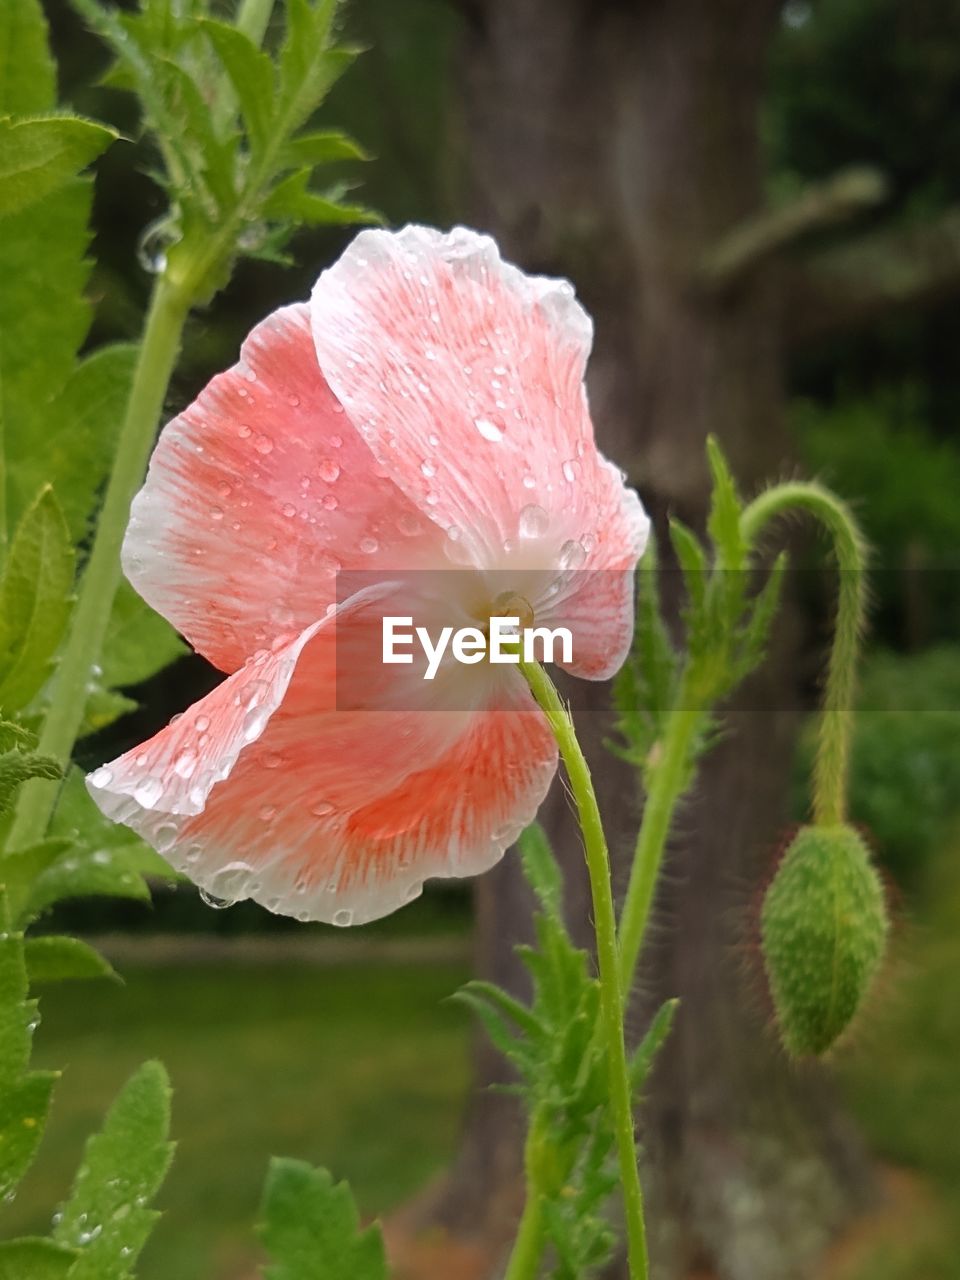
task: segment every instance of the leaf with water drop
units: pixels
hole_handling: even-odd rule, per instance
[[[79,1251],[79,1255],[69,1273],[69,1280],[127,1280],[159,1214],[147,1206],[164,1180],[174,1149],[169,1141],[170,1089],[165,1069],[157,1062],[149,1062],[140,1068],[125,1086],[107,1115],[102,1132],[89,1140],[71,1195],[53,1232],[56,1242]]]
[[[359,1215],[351,1192],[346,1183],[335,1184],[329,1172],[292,1159],[275,1159],[271,1162],[262,1207],[262,1223],[258,1233],[272,1260],[263,1273],[266,1280],[386,1280],[387,1272],[383,1242],[379,1225],[359,1230]]]
[[[25,209],[63,185],[84,168],[117,137],[116,131],[88,120],[66,116],[58,117],[48,116],[37,119],[0,119],[0,217]]]

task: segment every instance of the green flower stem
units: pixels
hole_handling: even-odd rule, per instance
[[[653,767],[626,895],[620,918],[619,939],[620,983],[625,1003],[629,999],[650,915],[654,894],[675,809],[688,784],[690,758],[704,712],[686,694],[687,684],[684,680],[661,743],[659,759]]]
[[[525,1147],[526,1199],[504,1280],[535,1280],[538,1275],[545,1244],[539,1170],[540,1149],[543,1139],[544,1117],[535,1113],[531,1119]]]
[[[601,1018],[604,1050],[608,1066],[611,1114],[617,1143],[628,1237],[628,1261],[631,1280],[645,1280],[649,1276],[642,1192],[635,1141],[633,1106],[625,1045],[616,924],[608,851],[589,768],[579,744],[571,718],[549,676],[538,663],[520,662],[521,669],[555,736],[577,806],[592,894],[601,994]]]
[[[796,482],[780,484],[758,495],[741,514],[741,532],[748,548],[753,547],[765,526],[777,516],[800,509],[816,517],[832,536],[839,570],[839,584],[836,625],[825,686],[813,780],[813,807],[815,823],[825,827],[845,822],[856,671],[860,642],[866,615],[866,545],[856,521],[848,507],[827,489],[815,482]]]
[[[126,412],[92,550],[84,572],[67,642],[56,677],[54,695],[40,738],[39,751],[66,766],[83,720],[92,668],[100,656],[111,613],[111,605],[121,578],[120,551],[133,497],[142,482],[192,298],[160,275],[156,279]],[[58,784],[37,779],[23,786],[8,841],[9,850],[28,846],[44,837],[56,800]]]

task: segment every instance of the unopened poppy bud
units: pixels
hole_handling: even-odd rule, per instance
[[[803,827],[792,841],[765,896],[762,911],[762,947],[782,1040],[787,1051],[796,1056],[824,1053],[847,1028],[860,1007],[883,958],[889,922],[882,887],[864,840],[848,825]]]

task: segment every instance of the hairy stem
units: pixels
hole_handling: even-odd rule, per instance
[[[848,507],[827,489],[815,482],[782,483],[762,493],[747,506],[741,515],[741,528],[745,543],[752,548],[766,525],[777,516],[799,509],[816,517],[832,536],[839,572],[839,585],[836,624],[825,686],[813,780],[813,811],[817,825],[836,825],[845,821],[856,670],[860,641],[866,617],[866,546],[858,525]]]
[[[543,1137],[542,1131],[544,1120],[535,1113],[531,1118],[525,1149],[526,1199],[510,1258],[504,1276],[504,1280],[537,1280],[545,1244],[539,1171],[539,1150]]]
[[[92,550],[83,575],[66,645],[58,668],[51,705],[40,737],[39,750],[66,767],[83,719],[92,668],[100,656],[111,613],[111,606],[121,577],[120,550],[133,497],[142,482],[190,306],[190,299],[160,274],[154,288],[126,412]],[[9,849],[26,847],[44,837],[56,801],[57,783],[37,779],[22,787],[7,845]]]
[[[702,720],[702,710],[685,697],[686,683],[684,681],[660,746],[660,757],[652,772],[627,890],[620,918],[619,937],[620,984],[625,1002],[629,999],[649,919],[654,894],[675,809],[688,784],[691,752]]]
[[[628,1261],[631,1280],[647,1280],[648,1265],[642,1189],[640,1182],[635,1139],[632,1097],[625,1044],[616,923],[608,851],[589,767],[580,747],[570,715],[548,675],[538,663],[520,662],[521,669],[556,738],[578,811],[591,888],[601,993],[601,1025],[608,1070],[611,1114],[617,1144],[628,1238]]]

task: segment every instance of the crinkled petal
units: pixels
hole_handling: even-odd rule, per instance
[[[213,379],[197,400],[163,430],[152,459],[147,481],[134,502],[123,552],[124,568],[135,589],[221,670],[236,671],[253,652],[279,639],[296,637],[335,600],[336,574],[342,569],[378,570],[437,562],[440,558],[438,531],[380,468],[319,371],[310,332],[308,307],[303,304],[280,309],[255,328],[243,345],[239,364]]]
[[[556,749],[548,727],[517,672],[486,671],[469,682],[469,695],[438,680],[429,686],[409,669],[386,668],[372,657],[383,597],[372,591],[270,653],[261,653],[153,739],[90,775],[88,789],[106,815],[129,825],[212,896],[230,901],[248,896],[279,913],[342,924],[361,923],[386,914],[418,895],[426,878],[476,874],[493,864],[535,814],[556,768]],[[338,645],[350,655],[342,671],[337,670]],[[356,705],[356,691],[367,689],[361,709],[338,709]]]
[[[527,276],[501,260],[493,240],[459,227],[446,235],[420,226],[396,232],[364,231],[316,284],[311,301],[313,331],[322,372],[389,477],[447,532],[446,554],[456,564],[550,570],[572,564],[582,578],[597,570],[632,570],[646,543],[649,524],[636,495],[597,450],[582,380],[593,331],[568,282]],[[597,618],[584,642],[584,659],[573,667],[585,675],[610,668],[601,651],[623,654],[623,634],[632,627],[630,592],[617,592],[623,610],[604,631]]]

